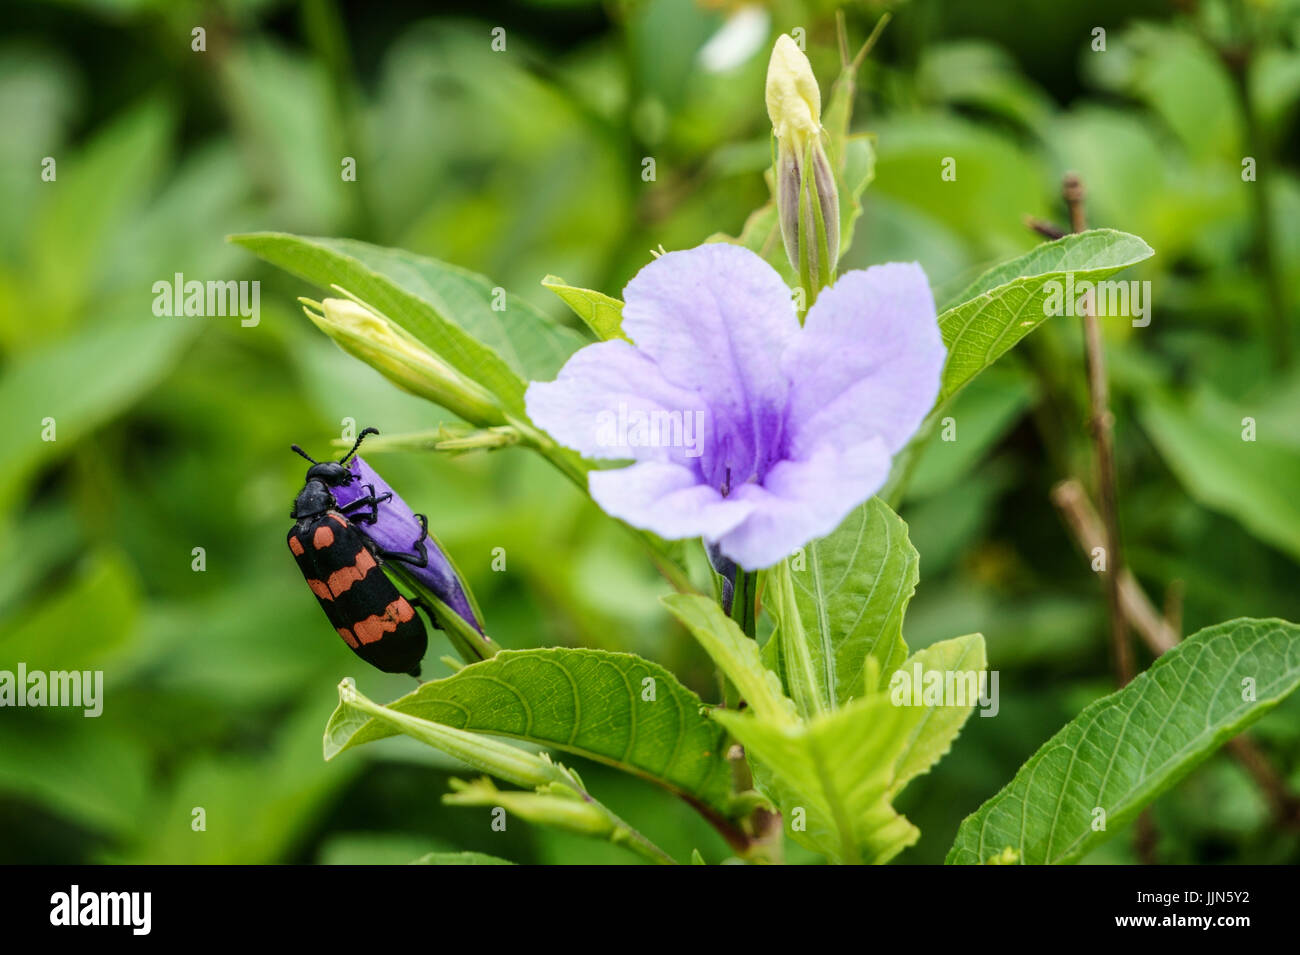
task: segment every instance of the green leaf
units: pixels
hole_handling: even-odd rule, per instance
[[[542,281],[542,285],[556,294],[588,327],[601,340],[621,339],[629,340],[621,329],[623,302],[597,291],[567,285],[558,276],[548,275]]]
[[[861,196],[875,176],[875,151],[873,138],[865,134],[849,136],[844,144],[842,167],[836,165],[836,176],[840,199],[840,259],[851,247],[857,221],[862,213]]]
[[[547,826],[595,838],[612,838],[617,827],[609,815],[570,787],[558,784],[535,792],[500,790],[487,778],[472,782],[454,779],[450,782],[454,792],[443,797],[443,801],[446,805],[500,807],[533,824]]]
[[[788,834],[797,842],[838,862],[885,862],[917,839],[920,831],[892,808],[891,801],[910,779],[926,771],[946,753],[977,702],[980,676],[986,667],[983,637],[972,635],[932,645],[911,657],[899,672],[911,679],[914,673],[954,673],[960,703],[948,698],[935,705],[911,705],[912,695],[904,689],[881,691],[877,662],[867,658],[867,692],[838,709],[814,716],[792,726],[779,724],[756,715],[718,709],[712,713],[744,745],[760,789],[781,808]]]
[[[938,404],[943,403],[974,377],[1003,355],[1048,317],[1044,306],[1052,290],[1044,288],[1050,282],[1065,283],[1067,273],[1074,274],[1074,281],[1098,281],[1150,257],[1154,251],[1138,237],[1111,230],[1099,229],[1073,235],[1040,246],[985,273],[954,299],[959,303],[939,315],[939,327],[948,352]]]
[[[947,753],[978,700],[981,689],[977,681],[974,685],[968,680],[956,684],[963,695],[964,704],[913,708],[908,711],[916,717],[916,722],[895,764],[895,777],[892,792],[897,793],[914,777],[926,772]],[[936,643],[916,653],[905,662],[901,668],[913,680],[918,666],[921,673],[952,673],[964,677],[972,673],[979,682],[987,668],[983,635],[974,634]]]
[[[919,579],[918,556],[908,538],[907,526],[885,503],[874,497],[854,510],[831,535],[809,543],[804,550],[802,570],[793,569],[789,561],[772,571],[775,596],[772,605],[779,625],[776,635],[787,681],[796,681],[801,662],[809,668],[814,687],[812,697],[832,709],[862,694],[865,658],[873,656],[886,680],[908,655],[902,635],[902,618]],[[791,694],[798,703],[802,694],[791,688]],[[815,710],[800,706],[805,715]]]
[[[1300,559],[1300,472],[1300,455],[1293,444],[1295,432],[1270,431],[1259,408],[1240,408],[1201,387],[1185,405],[1161,394],[1149,394],[1139,411],[1143,428],[1181,483],[1198,502],[1234,517],[1255,536]],[[1242,441],[1243,418],[1257,418],[1255,441]]]
[[[553,379],[565,360],[585,342],[577,333],[555,323],[518,296],[505,296],[505,309],[498,311],[492,305],[501,300],[488,279],[463,269],[397,249],[388,249],[353,240],[296,236],[280,233],[258,233],[235,236],[231,239],[266,260],[324,288],[338,284],[393,320],[467,377],[491,391],[508,411],[523,416],[526,381]]]
[[[412,861],[410,865],[515,865],[513,862],[483,853],[467,851],[461,852],[436,852],[428,853]]]
[[[465,667],[449,678],[429,682],[385,707],[388,711],[446,727],[518,739],[584,756],[645,778],[724,814],[729,810],[731,785],[721,732],[702,712],[703,702],[662,666],[629,654],[585,649],[554,648],[501,652],[491,659]],[[353,746],[396,734],[400,728],[340,705],[326,728],[325,753],[328,759]]]
[[[1236,619],[1204,629],[1166,653],[1126,687],[1091,704],[1046,743],[1021,768],[1012,781],[963,822],[946,860],[950,863],[982,863],[1010,848],[1029,864],[1075,862],[1114,833],[1224,743],[1267,712],[1300,684],[1300,626],[1281,620]],[[1105,829],[1093,829],[1096,808],[1106,811]]]
[[[888,803],[894,768],[907,740],[908,708],[893,706],[883,693],[853,701],[847,706],[800,723],[784,724],[733,710],[716,710],[712,714],[743,746],[754,767],[756,780],[781,810],[787,834],[797,842],[839,863],[884,862],[919,838],[919,831]]]
[[[851,247],[856,223],[862,212],[861,196],[875,176],[876,157],[873,134],[851,134],[852,114],[857,91],[856,75],[861,66],[860,61],[842,64],[841,72],[832,84],[824,115],[824,126],[827,132],[828,155],[834,172],[839,193],[840,221],[839,258],[843,258]]]
[[[673,594],[660,598],[665,605],[692,634],[719,668],[734,685],[750,711],[777,725],[794,724],[796,720],[794,704],[783,694],[778,676],[763,665],[756,642],[745,635],[738,625],[725,614],[717,603],[700,595]]]
[[[528,820],[611,841],[657,864],[674,864],[674,860],[588,793],[575,771],[551,760],[547,753],[533,753],[494,738],[416,716],[392,707],[379,706],[358,692],[350,677],[339,684],[340,705],[332,716],[326,730],[326,759],[332,758],[331,743],[365,728],[369,717],[484,772],[522,787],[525,791],[499,791],[488,778],[472,783],[452,779],[453,794],[443,799],[450,804],[502,805]],[[470,709],[459,701],[450,704],[467,715]],[[532,723],[534,708],[526,706],[527,720]],[[575,690],[574,709],[580,711],[579,697]],[[544,709],[549,699],[535,700]]]

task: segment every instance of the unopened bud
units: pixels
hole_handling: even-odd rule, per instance
[[[439,358],[424,345],[390,319],[352,300],[328,298],[319,304],[304,299],[304,311],[311,320],[346,351],[377,370],[404,390],[437,403],[466,420],[482,426],[505,424],[504,415],[490,393]]]
[[[833,281],[839,253],[839,204],[835,178],[825,151],[820,120],[820,92],[806,56],[787,34],[776,41],[769,64],[766,92],[767,107],[777,141],[775,175],[778,212],[786,253],[811,301],[818,291]]]

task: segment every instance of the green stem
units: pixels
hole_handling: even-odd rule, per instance
[[[758,572],[745,572],[738,568],[733,593],[731,617],[748,637],[756,639],[756,595]]]
[[[568,768],[559,767],[566,784],[578,793],[582,799],[600,811],[610,821],[614,828],[609,837],[609,841],[617,845],[621,845],[655,864],[666,865],[674,865],[678,864],[674,858],[603,804],[590,795],[574,774]]]

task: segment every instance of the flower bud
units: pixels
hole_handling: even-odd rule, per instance
[[[782,34],[776,41],[770,58],[766,84],[766,100],[768,112],[777,138],[790,143],[801,151],[809,140],[817,138],[820,133],[820,92],[807,57],[788,34]]]
[[[788,35],[779,36],[769,62],[766,91],[767,108],[777,142],[777,156],[774,171],[778,212],[786,253],[811,301],[819,290],[833,281],[839,252],[839,204],[835,178],[825,151],[820,116],[820,92],[806,56]]]
[[[306,315],[343,349],[380,372],[391,381],[408,392],[435,402],[464,419],[484,427],[505,424],[504,416],[491,394],[443,361],[424,345],[388,318],[352,300],[327,298],[321,304],[303,300]],[[318,312],[307,306],[318,306]]]
[[[531,823],[553,827],[582,835],[600,838],[613,836],[618,828],[614,820],[594,804],[583,799],[568,786],[549,784],[539,792],[499,790],[487,779],[470,782],[454,779],[449,782],[455,792],[443,797],[443,802],[450,805],[500,807]]]

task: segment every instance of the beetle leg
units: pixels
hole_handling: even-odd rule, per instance
[[[417,556],[413,557],[408,554],[383,549],[376,546],[376,552],[381,558],[403,562],[415,567],[423,568],[428,566],[429,560],[426,541],[428,531],[427,517],[421,513],[415,515],[421,526],[421,534],[418,540],[412,545]]]
[[[376,496],[374,492],[374,485],[364,485],[369,492],[367,496],[359,498],[339,508],[356,523],[373,524],[378,520],[378,504],[391,500],[392,492],[386,492],[382,495]],[[349,510],[367,506],[372,509],[366,514],[355,515],[348,514]]]

